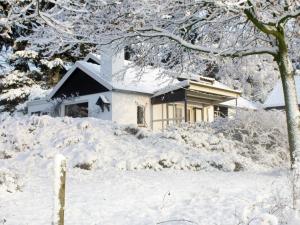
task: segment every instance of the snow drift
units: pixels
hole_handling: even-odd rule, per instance
[[[22,166],[26,161],[31,160],[37,165],[47,165],[53,158],[55,154],[60,153],[67,157],[69,166],[84,169],[105,169],[116,168],[122,170],[138,170],[145,169],[158,170],[167,169],[190,170],[201,170],[210,171],[214,170],[231,171],[268,169],[276,167],[286,167],[288,163],[288,157],[284,117],[280,112],[262,112],[253,113],[239,113],[235,120],[219,120],[211,124],[183,124],[177,127],[171,127],[162,133],[154,133],[148,130],[130,126],[122,126],[108,121],[104,121],[92,118],[52,118],[47,116],[37,117],[12,117],[2,115],[0,126],[0,158],[6,160],[0,160],[0,165],[6,168]],[[277,120],[277,124],[271,123],[272,119]]]
[[[285,121],[282,112],[262,112],[253,113],[238,113],[234,120],[219,120],[210,124],[185,124],[175,127],[171,127],[162,133],[158,133],[128,125],[122,126],[111,122],[90,118],[54,118],[46,116],[21,117],[0,115],[0,209],[0,222],[10,225],[19,224],[51,224],[51,218],[53,191],[53,159],[58,152],[67,157],[68,168],[67,173],[66,224],[163,224],[190,224],[190,220],[196,224],[285,224],[288,219],[289,194],[288,175],[285,170],[273,168],[288,167],[288,158]],[[230,171],[245,171],[236,174]],[[210,172],[192,172],[201,170]],[[277,123],[267,122],[273,120]]]

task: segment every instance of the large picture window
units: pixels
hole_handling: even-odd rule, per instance
[[[88,117],[88,102],[83,102],[85,103],[79,103],[75,104],[65,105],[65,116],[74,117],[72,118],[79,117]]]
[[[143,106],[137,106],[137,124],[141,126],[144,126],[145,124],[145,107]]]

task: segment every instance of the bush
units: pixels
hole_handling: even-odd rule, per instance
[[[79,168],[85,170],[91,170],[93,165],[92,163],[88,163],[84,162],[86,163],[80,163],[75,165],[74,168]]]
[[[256,164],[268,167],[287,166],[289,161],[288,142],[285,115],[282,111],[268,111],[260,110],[258,111],[239,111],[235,118],[230,119],[226,118],[219,119],[211,123],[206,123],[190,124],[186,123],[179,126],[171,127],[163,134],[166,138],[176,139],[184,143],[192,148],[204,149],[210,152],[221,154],[225,153],[231,155],[231,159],[234,160],[234,171],[239,171],[248,167],[245,164],[249,159]],[[210,165],[222,169],[222,165],[214,162]],[[235,155],[238,158],[234,159]]]
[[[211,124],[211,127],[218,133],[222,133],[225,137],[242,142],[250,147],[252,146],[259,145],[263,147],[267,150],[271,150],[277,147],[288,148],[287,136],[287,132],[286,121],[284,112],[276,110],[277,111],[270,111],[260,110],[255,112],[251,111],[239,111],[234,119],[222,119],[218,120]]]
[[[130,125],[132,126],[127,126],[124,128],[124,132],[125,131],[130,134],[135,136],[139,139],[142,139],[148,136],[148,132],[144,129],[136,126],[134,126]]]

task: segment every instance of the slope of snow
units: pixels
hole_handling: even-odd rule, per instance
[[[135,66],[128,61],[124,61],[125,66],[124,70],[118,73],[113,75],[112,80],[113,81],[109,81],[106,77],[101,77],[100,74],[101,66],[96,64],[80,61],[79,63],[87,70],[91,71],[92,73],[96,74],[102,79],[104,79],[111,84],[112,88],[118,90],[122,90],[140,92],[149,94],[153,94],[157,90],[168,85],[175,84],[179,83],[179,81],[170,77],[162,76],[161,70],[148,67],[142,69]]]
[[[58,153],[65,155],[69,162],[70,166],[91,169],[103,169],[116,168],[122,170],[141,170],[145,169],[158,170],[168,169],[183,170],[202,170],[209,171],[220,170],[227,171],[250,170],[263,170],[275,167],[285,167],[288,163],[288,155],[284,144],[277,137],[278,143],[273,141],[272,137],[278,134],[278,130],[272,128],[265,130],[259,135],[259,139],[251,140],[251,135],[244,132],[233,134],[240,138],[236,140],[225,137],[223,133],[209,127],[198,125],[191,125],[171,128],[163,133],[155,133],[130,126],[120,126],[111,122],[90,118],[80,119],[66,118],[54,118],[47,116],[38,117],[34,116],[31,117],[8,117],[1,119],[0,128],[0,152],[4,155],[9,155],[10,159],[2,161],[3,166],[22,168],[25,160],[38,160],[42,163],[47,163]]]
[[[266,99],[266,100],[263,105],[264,108],[276,107],[280,107],[285,106],[284,96],[283,91],[281,79],[279,79],[272,91],[269,94]],[[295,78],[296,88],[298,99],[298,103],[300,106],[300,75],[298,75],[293,78]]]
[[[143,224],[190,225],[210,225],[214,224],[223,225],[249,224],[254,225],[272,225],[285,224],[280,222],[288,219],[285,213],[288,195],[287,174],[282,172],[259,174],[242,172],[244,173],[197,172],[175,171],[156,172],[150,171],[84,171],[77,169],[69,169],[67,175],[65,225],[139,225]],[[0,192],[0,222],[6,225],[44,225],[51,224],[52,202],[53,189],[52,189],[53,175],[50,168],[38,171],[34,165],[28,166],[25,175],[26,180],[22,191],[13,194],[5,192]],[[280,200],[283,206],[279,205]]]
[[[288,209],[290,200],[287,167],[287,154],[275,145],[266,150],[260,142],[260,148],[245,138],[252,136],[247,134],[238,141],[225,137],[215,129],[199,125],[184,125],[171,128],[164,133],[155,133],[130,126],[120,126],[111,122],[88,118],[83,119],[40,117],[12,117],[2,114],[0,118],[0,224],[11,225],[42,225],[51,224],[53,204],[53,173],[54,159],[57,153],[63,154],[67,159],[66,209],[65,225],[101,225],[105,224],[126,225],[154,224],[159,225],[189,225],[193,224],[204,225],[216,224],[225,225],[247,224],[256,225],[280,225],[289,219]],[[268,139],[272,137],[272,133],[263,131]],[[279,139],[280,131],[275,129],[275,134]],[[247,126],[252,133],[251,123],[247,122]],[[266,146],[270,143],[262,139]],[[239,170],[244,172],[230,172]],[[259,129],[263,127],[256,125]]]

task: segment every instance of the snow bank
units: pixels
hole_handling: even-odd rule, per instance
[[[20,180],[19,176],[16,174],[4,168],[2,169],[0,169],[0,192],[3,191],[7,192],[12,193],[16,191],[20,191],[22,186]]]
[[[0,163],[8,167],[16,166],[22,168],[25,161],[32,160],[38,165],[47,165],[53,158],[55,154],[60,153],[67,157],[69,166],[85,169],[98,169],[107,170],[111,168],[116,168],[122,170],[138,170],[149,169],[154,170],[173,169],[178,170],[211,171],[215,170],[230,171],[270,169],[276,167],[286,167],[288,163],[287,145],[284,127],[277,123],[279,127],[269,124],[265,121],[260,121],[262,115],[271,119],[272,114],[259,112],[257,118],[251,114],[241,117],[235,120],[223,121],[218,121],[212,124],[200,124],[192,125],[184,124],[179,127],[172,127],[163,133],[154,133],[150,131],[130,126],[120,126],[114,123],[91,118],[53,118],[46,116],[18,117],[2,116],[0,123],[0,155],[5,155],[6,160],[0,160]],[[272,115],[278,120],[278,115]]]
[[[67,176],[65,225],[139,225],[143,224],[182,225],[196,224],[201,225],[276,225],[286,225],[289,218],[284,212],[287,206],[285,199],[288,194],[286,187],[287,179],[287,173],[283,172],[261,173],[242,172],[238,173],[175,171],[121,171],[117,170],[101,171],[86,171],[78,169],[69,169]],[[0,221],[5,220],[5,225],[42,225],[51,224],[52,220],[51,212],[53,191],[51,183],[51,179],[45,170],[41,170],[38,174],[30,175],[28,184],[24,186],[23,192],[13,194],[5,193],[0,196]],[[278,198],[277,190],[282,197]]]
[[[254,113],[240,113],[235,120],[220,120],[210,124],[183,124],[178,127],[171,127],[163,133],[156,133],[133,126],[121,126],[111,122],[90,118],[54,118],[46,116],[18,117],[0,113],[0,209],[0,222],[8,225],[43,224],[50,224],[52,219],[53,177],[54,158],[58,154],[63,154],[68,160],[66,193],[66,224],[114,224],[119,225],[158,224],[215,224],[230,225],[234,224],[273,225],[285,224],[289,219],[290,187],[287,173],[277,167],[287,167],[288,159],[285,127],[283,114],[263,112]],[[19,177],[22,177],[22,191],[13,194],[7,193],[18,191],[21,183]],[[247,170],[243,172],[229,172]]]

